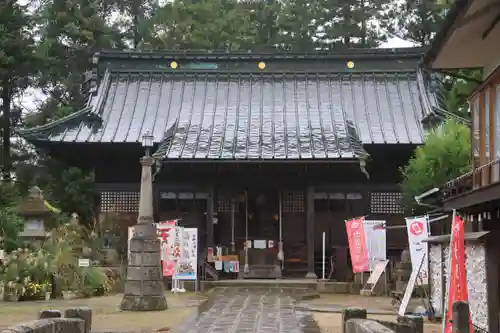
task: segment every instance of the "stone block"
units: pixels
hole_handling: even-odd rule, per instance
[[[130,256],[129,267],[132,266],[156,266],[160,265],[161,258],[161,254],[159,252],[157,253],[131,253]]]
[[[130,252],[156,252],[160,251],[161,248],[159,239],[147,239],[136,237],[138,238],[132,238],[130,242]]]
[[[354,283],[350,283],[349,286],[349,294],[359,294],[361,290],[362,286],[359,284]]]
[[[165,310],[168,308],[166,300],[164,296],[150,296],[128,295],[124,295],[124,296],[120,305],[120,309],[127,311],[160,311]]]
[[[135,266],[131,266],[133,267],[128,267],[127,272],[127,279],[134,280],[161,280],[163,277],[162,273],[159,267],[153,266],[145,267]]]
[[[356,318],[350,319],[344,324],[344,333],[395,333],[393,330],[381,324],[376,321],[367,319],[361,319]]]
[[[92,319],[92,311],[90,308],[86,307],[78,307],[80,308],[75,308],[67,309],[65,312],[65,318],[76,318],[80,319],[84,321],[84,333],[88,333],[91,331]]]
[[[367,317],[367,313],[366,309],[358,308],[346,308],[342,310],[342,314],[343,332],[347,333],[346,328],[346,322],[351,319],[355,318],[356,319],[366,319]]]
[[[164,295],[165,288],[162,281],[137,281],[127,280],[124,293],[126,295],[148,295],[152,296],[157,295]]]
[[[39,313],[39,319],[57,318],[61,318],[62,316],[61,312],[57,310],[41,310]]]
[[[396,321],[400,324],[411,326],[412,330],[410,330],[414,333],[423,333],[424,331],[424,318],[420,316],[405,315],[403,316],[398,316]]]
[[[85,321],[79,318],[56,318],[50,319],[54,325],[54,329],[53,333],[89,333],[85,331],[86,325]]]
[[[452,306],[452,326],[453,324],[452,331],[455,333],[472,333],[469,326],[470,314],[469,306],[467,302],[461,301],[455,301]]]
[[[40,320],[35,320],[21,323],[17,325],[11,326],[6,329],[0,331],[2,333],[54,333],[54,319],[38,319]]]

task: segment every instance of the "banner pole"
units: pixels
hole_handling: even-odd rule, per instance
[[[448,261],[447,259],[448,265],[448,272],[446,280],[446,284],[445,297],[444,302],[442,299],[442,307],[441,307],[443,311],[442,316],[443,320],[442,321],[442,333],[445,333],[447,316],[448,306],[449,290],[451,282],[451,267],[452,249],[451,247],[453,243],[453,228],[456,214],[456,210],[455,209],[453,210],[452,219],[450,237],[449,252]],[[445,270],[443,268],[443,274]]]
[[[325,245],[326,237],[326,232],[323,232],[322,237],[322,280],[325,280],[325,266],[326,248],[325,250],[326,244]]]

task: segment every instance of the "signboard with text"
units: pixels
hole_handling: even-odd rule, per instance
[[[180,280],[196,280],[197,276],[198,244],[198,232],[197,228],[182,228],[181,233],[181,250],[180,257],[177,263],[175,273],[175,279]]]

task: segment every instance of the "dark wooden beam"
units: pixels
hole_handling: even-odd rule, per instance
[[[496,1],[491,3],[490,3],[479,10],[475,11],[473,14],[469,15],[466,16],[459,21],[456,27],[457,29],[469,24],[479,19],[482,19],[493,11],[500,9],[500,2]]]
[[[488,203],[496,200],[500,200],[500,182],[482,187],[472,191],[464,193],[452,198],[443,201],[443,207],[445,211],[451,211],[454,209],[458,210],[461,209],[469,211],[477,211],[479,207],[473,207],[476,206],[480,206],[481,205],[488,206]]]
[[[315,227],[315,221],[314,198],[314,188],[310,185],[306,190],[306,231],[307,253],[307,266],[308,268],[306,278],[312,278],[316,279],[317,277],[315,273],[314,266],[314,255]]]
[[[483,32],[482,37],[483,40],[486,39],[491,32],[500,21],[500,12],[492,21],[486,30]]]
[[[207,201],[206,230],[207,234],[206,237],[207,243],[207,247],[214,247],[214,229],[213,218],[214,212],[215,192],[213,187],[212,185],[209,189],[209,193]]]

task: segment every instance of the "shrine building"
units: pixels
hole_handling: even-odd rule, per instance
[[[154,203],[156,220],[178,219],[181,226],[197,227],[200,235],[200,257],[210,247],[220,245],[229,253],[240,255],[246,241],[260,241],[258,248],[249,248],[248,262],[251,273],[247,277],[316,277],[321,271],[322,233],[326,233],[327,254],[335,255],[335,280],[350,280],[348,248],[344,222],[351,217],[364,216],[373,220],[385,220],[388,226],[405,224],[403,210],[400,204],[400,168],[407,163],[415,148],[424,142],[424,122],[438,115],[438,100],[432,92],[428,76],[418,66],[425,49],[408,48],[403,49],[357,49],[309,54],[280,52],[271,53],[170,51],[160,52],[113,51],[97,53],[92,59],[95,68],[88,76],[85,88],[89,100],[80,110],[66,117],[42,126],[21,131],[22,136],[52,157],[94,172],[100,217],[125,228],[136,223],[141,172],[139,160],[145,154],[140,139],[148,130],[154,137]],[[398,257],[407,244],[406,228],[387,231],[388,258]],[[277,247],[282,244],[284,259],[276,273]]]

